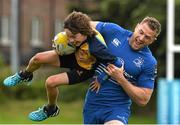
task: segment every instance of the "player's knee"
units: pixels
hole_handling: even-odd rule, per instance
[[[124,123],[118,120],[113,120],[109,121],[103,124],[106,125],[124,125]]]
[[[48,77],[45,83],[46,87],[48,88],[52,88],[56,87],[56,85],[54,81],[53,77]]]
[[[40,64],[42,60],[42,56],[41,53],[39,53],[35,54],[31,59],[31,62],[35,64]]]

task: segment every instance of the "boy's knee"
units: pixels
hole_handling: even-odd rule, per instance
[[[52,77],[48,77],[45,84],[47,88],[51,88],[56,87],[56,86],[55,82],[52,81],[54,81]]]
[[[32,62],[36,64],[39,64],[41,62],[42,58],[42,57],[41,53],[39,53],[35,54],[31,59],[31,63]]]

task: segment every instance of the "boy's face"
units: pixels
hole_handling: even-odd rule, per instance
[[[132,49],[136,50],[140,50],[142,48],[151,44],[155,41],[156,37],[156,31],[151,30],[147,23],[141,23],[137,25],[133,34],[133,35],[130,40],[130,44],[132,48]]]
[[[68,39],[69,43],[73,45],[78,46],[84,41],[87,39],[87,36],[80,34],[82,33],[73,34],[69,29],[65,28],[64,31],[66,32]]]

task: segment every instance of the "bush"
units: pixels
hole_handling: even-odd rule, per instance
[[[89,85],[85,83],[81,83],[79,84],[64,86],[59,87],[60,89],[60,100],[65,102],[69,102],[77,100],[84,100],[85,96],[88,86]]]
[[[52,72],[49,68],[48,71],[38,71],[34,73],[34,78],[31,85],[22,84],[14,87],[7,87],[2,85],[4,84],[0,84],[0,95],[1,93],[0,99],[4,98],[5,99],[15,99],[19,100],[38,99],[43,99],[47,100],[46,94],[46,90],[44,85],[45,81],[46,78],[50,75],[56,73],[56,71],[54,71]],[[82,83],[82,84],[71,85],[67,85],[61,86],[59,88],[60,92],[59,97],[60,95],[59,100],[66,102],[75,101],[75,100],[84,99],[87,88],[87,84]],[[2,75],[0,77],[0,82],[3,83],[4,78],[6,78],[10,74],[10,69],[6,67],[6,68],[4,67],[2,71],[3,71]]]

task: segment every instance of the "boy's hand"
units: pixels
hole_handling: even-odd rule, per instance
[[[101,85],[98,81],[96,77],[92,83],[91,81],[90,88],[88,88],[92,91],[96,91],[96,93],[98,93],[101,86]]]

